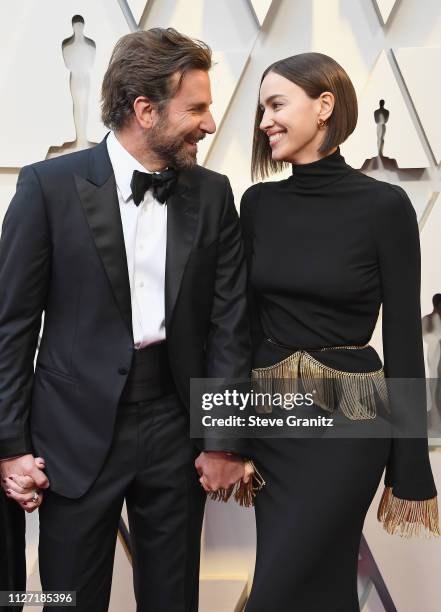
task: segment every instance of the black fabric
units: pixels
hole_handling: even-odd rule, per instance
[[[71,590],[77,593],[77,612],[104,612],[108,609],[118,525],[124,499],[126,500],[133,555],[134,586],[138,612],[197,612],[200,542],[205,496],[194,467],[194,461],[198,452],[188,437],[188,416],[177,395],[171,394],[161,398],[118,406],[112,443],[103,466],[90,490],[80,498],[70,499],[48,489],[39,511],[40,525],[39,562],[42,590]],[[65,607],[44,607],[47,612],[65,612]]]
[[[45,458],[52,491],[66,497],[79,498],[89,489],[100,470],[110,446],[118,403],[134,356],[130,287],[115,179],[105,140],[93,148],[26,166],[20,172],[16,193],[4,217],[0,247],[0,458],[32,451]],[[168,357],[173,378],[182,403],[188,408],[191,377],[246,378],[250,368],[249,337],[245,299],[246,273],[239,222],[228,178],[198,166],[179,173],[175,190],[167,201],[167,236],[165,282],[165,321]],[[240,440],[213,441],[214,447],[237,452],[244,448]],[[34,375],[33,365],[43,311],[44,327]],[[212,441],[202,441],[201,448],[211,448]]]
[[[130,371],[127,377],[126,383],[121,393],[120,402],[128,403],[133,402],[153,399],[176,391],[170,366],[166,342],[160,342],[135,351],[132,362]]]
[[[147,190],[151,188],[154,196],[160,203],[164,204],[174,190],[177,180],[178,173],[175,169],[171,168],[162,172],[156,173],[147,173],[134,170],[130,184],[134,203],[137,207],[141,203]]]
[[[338,149],[333,154],[309,164],[297,165],[288,179],[254,185],[245,192],[241,205],[241,219],[249,268],[249,293],[251,305],[254,367],[271,365],[263,356],[269,353],[264,347],[267,336],[287,346],[314,348],[345,345],[362,345],[370,341],[382,305],[384,361],[385,375],[390,378],[424,378],[425,374],[421,328],[420,297],[420,254],[418,226],[415,212],[404,190],[397,186],[376,180],[350,168]],[[413,500],[433,498],[436,491],[429,460],[427,439],[393,439],[385,479],[397,497]],[[376,370],[381,362],[375,351],[371,349],[331,351],[313,355],[323,363],[342,370],[366,372]],[[424,425],[426,417],[425,396],[420,396],[420,400],[413,408]],[[273,352],[273,363],[277,361],[282,349]],[[392,411],[400,411],[400,405],[391,405]]]
[[[256,564],[252,588],[245,612],[355,612],[359,610],[357,587],[358,554],[364,519],[380,482],[390,449],[390,439],[255,439],[255,463],[267,484],[255,498],[257,537]]]
[[[26,590],[26,570],[25,547],[25,511],[13,500],[9,499],[4,495],[0,493],[0,591],[22,591]],[[11,607],[0,605],[0,612],[9,612]],[[13,610],[22,610],[24,606],[19,606]]]

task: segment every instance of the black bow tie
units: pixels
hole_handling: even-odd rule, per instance
[[[152,188],[154,197],[163,204],[173,191],[177,180],[177,171],[171,168],[159,173],[146,173],[134,170],[131,182],[130,184],[135,205],[138,206],[143,200],[145,192],[150,188]]]

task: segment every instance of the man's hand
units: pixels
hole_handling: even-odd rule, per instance
[[[49,482],[46,475],[43,471],[45,464],[44,459],[40,457],[34,458],[32,454],[28,454],[17,457],[0,461],[1,485],[8,497],[15,500],[26,512],[31,513],[42,504],[43,493],[39,490],[49,488]],[[38,495],[37,499],[32,502],[35,490]]]
[[[221,488],[228,489],[245,476],[244,462],[241,456],[239,455],[216,451],[209,451],[200,453],[195,462],[195,466],[200,478],[198,479],[206,492],[215,491]]]

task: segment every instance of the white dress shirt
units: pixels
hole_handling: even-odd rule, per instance
[[[112,131],[107,138],[107,147],[116,182],[127,260],[131,294],[133,334],[134,346],[138,349],[165,339],[165,266],[166,250],[167,206],[157,201],[153,196],[151,189],[146,192],[143,200],[137,207],[133,200],[130,184],[134,170],[148,172],[120,143]]]

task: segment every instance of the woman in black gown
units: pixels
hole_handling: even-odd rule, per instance
[[[344,388],[345,381],[350,381],[359,401],[340,403],[341,410],[351,422],[375,418],[381,408],[382,381],[387,378],[424,378],[419,293],[420,261],[418,228],[414,209],[402,188],[372,179],[347,165],[338,147],[356,127],[357,99],[349,77],[333,59],[319,53],[304,53],[271,64],[262,77],[253,144],[253,175],[263,178],[289,162],[294,170],[289,179],[255,184],[246,191],[241,202],[241,219],[248,262],[253,338],[253,375],[266,385],[280,377],[298,377],[306,381],[308,374]],[[381,437],[325,439],[318,436],[286,439],[255,439],[252,458],[267,484],[256,496],[257,550],[255,577],[246,612],[353,612],[359,609],[357,593],[358,550],[365,517],[386,466],[385,488],[378,516],[389,532],[409,535],[420,531],[439,534],[436,493],[425,438],[404,439]],[[384,371],[376,351],[368,345],[382,304],[383,312]],[[325,416],[335,407],[321,403]],[[425,419],[425,406],[418,417]]]

